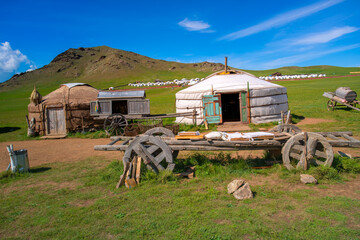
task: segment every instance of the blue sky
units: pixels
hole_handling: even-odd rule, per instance
[[[47,64],[58,54],[70,48],[91,47],[103,45],[134,52],[154,58],[182,62],[198,62],[202,61],[223,62],[224,56],[228,56],[230,65],[238,68],[255,70],[274,68],[285,66],[333,65],[340,66],[360,66],[360,1],[354,0],[291,1],[287,0],[218,1],[147,1],[67,1],[2,1],[0,5],[0,82],[9,79],[13,74],[41,67]]]

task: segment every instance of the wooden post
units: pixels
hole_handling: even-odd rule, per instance
[[[227,57],[225,57],[225,73],[227,73]]]
[[[196,108],[195,110],[194,108],[192,117],[193,119],[193,123],[195,126],[197,122],[196,121]]]
[[[251,121],[251,117],[250,102],[250,93],[249,82],[247,82],[247,104],[248,118],[248,122],[250,125]]]

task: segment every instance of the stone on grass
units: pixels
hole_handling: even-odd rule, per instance
[[[233,193],[234,197],[239,200],[241,200],[253,198],[253,194],[248,183],[246,183],[237,190]]]
[[[300,181],[305,184],[312,184],[310,183],[316,184],[317,182],[317,181],[313,176],[306,174],[301,174],[300,177]]]
[[[232,194],[233,193],[243,185],[245,181],[241,179],[238,179],[234,180],[228,184],[227,189],[229,194]]]

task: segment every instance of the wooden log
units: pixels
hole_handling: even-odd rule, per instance
[[[205,146],[200,146],[180,145],[169,145],[169,146],[172,150],[176,150],[181,151],[181,150],[186,151],[231,151],[250,150],[266,150],[264,149],[272,150],[281,149],[281,146],[267,146],[259,147],[253,146],[233,147],[225,147]]]
[[[138,185],[140,183],[141,171],[141,157],[138,156],[137,158],[136,173],[135,179]]]
[[[119,180],[116,186],[116,188],[118,188],[123,185],[124,185],[126,177],[127,176],[130,165],[130,163],[128,162],[126,163],[124,163],[124,171],[122,175],[121,175]]]
[[[328,134],[325,136],[333,139],[336,140],[340,140],[342,139],[335,136],[332,134]]]
[[[349,136],[346,134],[341,134],[342,137],[352,142],[359,142],[360,140],[354,138]]]
[[[316,132],[314,133],[319,134],[326,137],[329,133],[330,134],[333,135],[337,137],[341,137],[342,134],[345,134],[351,136],[353,135],[351,131],[345,131],[343,132]]]
[[[199,146],[206,146],[227,147],[264,147],[275,146],[280,147],[283,145],[281,142],[273,140],[252,141],[208,141],[204,140],[200,141],[182,140],[165,140],[163,139],[164,142],[169,145],[178,145]]]
[[[334,141],[330,140],[329,143],[332,145],[330,146],[337,147],[344,147],[355,148],[359,148],[360,146],[360,141],[356,142],[344,141]]]

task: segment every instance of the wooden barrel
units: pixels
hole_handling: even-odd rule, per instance
[[[354,102],[352,101],[356,100],[357,95],[356,92],[352,90],[348,87],[340,87],[336,89],[335,94],[336,96],[341,98],[344,99],[349,102]]]

